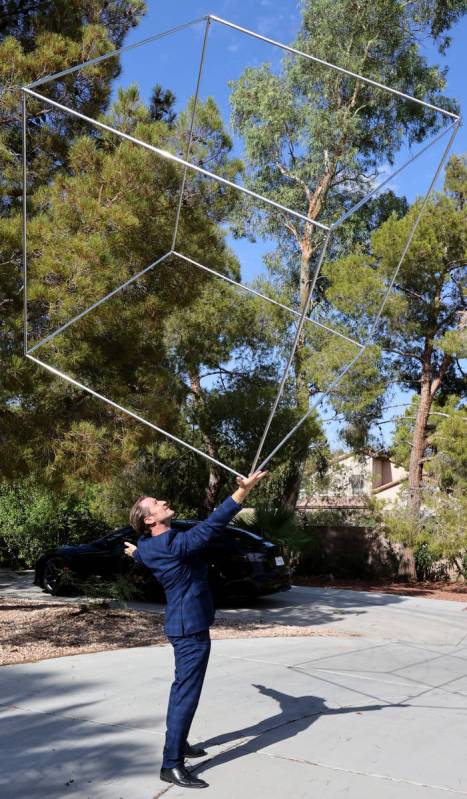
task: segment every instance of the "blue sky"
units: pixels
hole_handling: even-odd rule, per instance
[[[300,24],[297,0],[205,0],[180,0],[176,3],[149,1],[147,13],[138,27],[130,32],[124,44],[131,44],[206,14],[212,13],[269,37],[289,44],[295,38]],[[177,108],[182,108],[195,89],[203,32],[200,25],[122,55],[122,85],[134,80],[139,84],[142,96],[146,99],[155,83],[171,87],[177,96]],[[229,111],[227,81],[239,76],[247,65],[257,65],[267,60],[278,66],[281,51],[230,29],[215,25],[210,35],[200,96],[214,95],[228,125]],[[467,106],[467,95],[465,43],[467,39],[467,18],[451,31],[453,42],[445,57],[441,56],[433,46],[428,44],[423,49],[429,62],[448,67],[446,94],[459,100],[462,112]],[[443,141],[391,182],[391,187],[399,194],[405,194],[410,202],[426,190],[441,153]],[[235,243],[234,248],[242,265],[242,279],[250,280],[263,269],[262,256],[269,247],[264,241],[253,244],[244,241]],[[451,152],[460,153],[467,151],[467,138],[465,128],[461,128]],[[388,404],[392,405],[409,401],[409,395],[397,390]],[[332,424],[326,429],[334,446],[339,445],[337,424]],[[383,427],[385,440],[389,441],[393,426],[387,423]],[[404,409],[388,409],[386,419]],[[407,156],[405,149],[396,162],[397,167]],[[236,151],[241,152],[241,143],[235,141]],[[333,54],[329,52],[328,60],[333,62]]]

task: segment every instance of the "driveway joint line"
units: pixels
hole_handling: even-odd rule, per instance
[[[380,683],[402,687],[413,687],[413,682],[407,683],[399,682],[395,682],[391,680],[387,680],[376,677],[364,675],[360,672],[345,670],[340,671],[316,667],[311,669],[311,671],[320,671],[341,676],[350,676],[359,679],[379,682]],[[426,687],[427,687],[427,684],[423,683],[418,683]],[[383,672],[387,674],[392,672]]]
[[[305,759],[269,753],[261,751],[256,753],[274,759],[281,759],[313,766],[371,778],[386,780],[392,782],[437,790],[441,790],[450,793],[463,796],[467,796],[467,791],[459,790],[445,786],[435,785],[428,783],[423,783],[418,781],[397,777],[354,769],[346,768],[317,761],[310,761]]]

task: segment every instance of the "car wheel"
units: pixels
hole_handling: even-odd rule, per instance
[[[62,571],[67,565],[66,561],[62,558],[57,556],[53,556],[48,558],[45,564],[42,578],[41,579],[41,585],[44,590],[53,595],[59,595],[62,581]]]

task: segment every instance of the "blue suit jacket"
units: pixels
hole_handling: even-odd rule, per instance
[[[215,612],[210,588],[207,579],[208,565],[199,553],[209,545],[238,512],[242,506],[230,496],[207,518],[187,531],[172,529],[156,536],[147,537],[141,536],[133,556],[135,560],[142,563],[149,568],[165,590],[167,601],[164,628],[166,635],[178,636],[201,631],[208,628],[214,620]]]

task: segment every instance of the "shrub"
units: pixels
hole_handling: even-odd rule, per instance
[[[63,571],[61,575],[61,589],[90,598],[101,598],[125,601],[136,599],[142,599],[144,596],[143,592],[128,576],[121,574],[117,574],[111,579],[105,579],[95,575],[83,578],[69,571]]]
[[[422,581],[433,580],[442,580],[448,578],[448,567],[446,562],[441,562],[439,558],[439,553],[431,546],[429,541],[425,540],[421,540],[417,545],[414,551],[414,555],[417,579]]]
[[[32,568],[38,556],[44,550],[68,543],[72,544],[92,540],[108,530],[108,525],[90,512],[88,498],[78,499],[58,495],[51,490],[27,481],[0,486],[0,559],[4,566]]]

